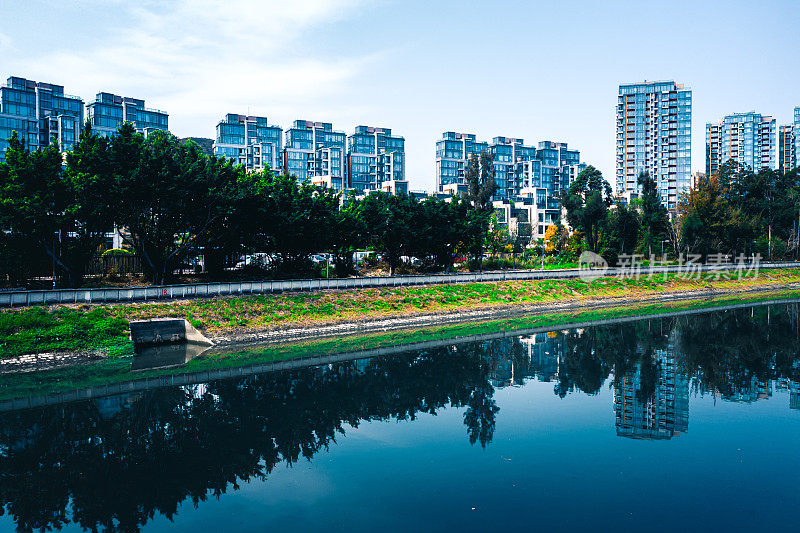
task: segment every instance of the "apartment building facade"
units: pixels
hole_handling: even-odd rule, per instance
[[[628,438],[650,440],[668,440],[688,431],[689,413],[689,379],[682,373],[673,346],[663,350],[655,350],[654,362],[657,366],[657,376],[650,396],[644,397],[642,392],[645,388],[642,363],[638,363],[632,371],[615,380],[613,398],[617,435]]]
[[[618,194],[638,190],[637,180],[640,172],[647,172],[655,179],[663,204],[671,209],[677,207],[679,195],[689,188],[691,173],[691,146],[692,90],[672,81],[659,81],[619,85],[616,112],[616,189]]]
[[[56,140],[62,150],[69,150],[78,139],[84,118],[84,101],[79,97],[66,94],[63,86],[13,76],[8,78],[5,85],[0,86],[0,161],[4,160],[9,138],[15,130],[25,142],[27,147],[33,150],[47,145]]]
[[[466,168],[470,157],[488,151],[488,142],[477,141],[475,134],[454,132],[450,131],[443,134],[442,138],[436,144],[436,170],[437,188],[439,192],[457,189],[459,185],[463,186]]]
[[[779,127],[778,138],[778,149],[779,153],[778,160],[778,167],[780,172],[784,173],[796,167],[795,134],[795,129],[794,125],[784,125]]]
[[[259,171],[267,167],[279,172],[283,169],[283,130],[279,126],[271,125],[266,117],[253,116],[234,114],[228,114],[216,125],[216,135],[213,147],[214,156],[228,158],[252,171]]]
[[[474,134],[446,132],[436,146],[437,191],[456,191],[465,184],[464,178],[469,159],[472,155],[487,152],[492,156],[497,188],[495,201],[509,201],[523,197],[539,198],[538,205],[553,204],[559,191],[567,187],[585,165],[581,164],[579,150],[570,150],[566,142],[541,141],[536,147],[525,144],[524,139],[499,136],[492,139],[491,143],[477,141]]]
[[[168,113],[161,110],[146,108],[144,100],[135,98],[121,96],[105,92],[100,92],[95,96],[95,101],[88,103],[86,107],[87,115],[93,130],[106,137],[113,135],[123,122],[131,122],[137,131],[145,136],[151,132],[157,130],[168,131]]]
[[[370,127],[372,126],[356,126],[354,133],[347,138],[347,154],[346,159],[347,186],[361,193],[371,190],[403,190],[403,183],[407,183],[405,179],[405,139],[401,136],[392,135],[391,128]]]
[[[788,170],[800,166],[800,106],[794,108],[792,130],[792,142],[793,146],[790,154],[787,154],[787,162],[792,163]]]
[[[327,186],[337,190],[343,190],[346,183],[346,133],[334,130],[331,123],[296,120],[291,128],[285,131],[285,147],[283,151],[283,156],[282,168],[297,176],[299,180]]]
[[[776,120],[772,117],[751,111],[746,113],[737,113],[725,116],[718,123],[706,123],[706,175],[711,175],[718,171],[719,167],[724,163],[731,160],[737,163],[742,167],[748,167],[756,171],[762,168],[778,169],[777,129]]]

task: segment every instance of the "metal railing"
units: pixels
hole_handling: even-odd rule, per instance
[[[290,292],[426,285],[524,280],[559,279],[577,278],[581,276],[582,269],[566,269],[562,270],[525,270],[417,275],[320,279],[274,280],[243,282],[222,282],[164,286],[89,288],[0,292],[0,307],[14,307],[74,303],[105,303],[149,301]],[[641,275],[687,272],[687,266],[676,265],[659,267],[641,267]],[[734,270],[740,267],[735,264],[711,265],[697,265],[688,266],[692,273]],[[800,268],[800,262],[760,263],[759,269]],[[630,274],[630,269],[612,267],[602,272],[602,277],[608,277]]]

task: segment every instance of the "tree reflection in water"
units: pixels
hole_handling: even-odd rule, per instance
[[[490,445],[499,408],[493,398],[495,387],[521,384],[530,379],[554,382],[554,393],[561,397],[574,392],[597,394],[605,382],[614,389],[618,434],[640,438],[667,438],[684,428],[676,421],[671,434],[640,427],[635,414],[640,407],[655,406],[674,418],[681,405],[661,405],[677,391],[663,392],[665,387],[691,389],[700,394],[712,393],[736,400],[760,397],[751,389],[780,378],[797,393],[799,333],[797,304],[614,324],[571,331],[456,345],[439,349],[183,387],[157,389],[126,397],[115,397],[5,414],[0,417],[0,513],[9,512],[21,530],[60,528],[73,522],[87,529],[135,530],[158,514],[173,519],[181,503],[190,499],[195,506],[253,479],[265,479],[278,464],[310,459],[366,420],[413,420],[421,413],[435,413],[446,407],[463,408],[467,437],[472,444]]]

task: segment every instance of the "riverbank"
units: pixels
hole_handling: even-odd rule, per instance
[[[276,342],[225,344],[208,349],[203,348],[183,366],[175,367],[141,369],[134,357],[99,357],[93,352],[72,353],[74,361],[66,361],[58,353],[43,355],[40,366],[21,369],[18,364],[30,356],[0,360],[0,411],[26,408],[118,394],[128,394],[165,386],[184,385],[284,370],[294,369],[437,348],[471,342],[480,342],[516,336],[528,336],[544,333],[555,335],[557,331],[669,317],[677,317],[753,306],[757,308],[800,301],[800,290],[755,292],[706,298],[666,301],[648,304],[637,302],[593,309],[578,308],[568,311],[482,321],[464,321],[448,324],[439,324],[413,329],[365,332],[354,335]]]
[[[717,279],[717,274],[706,274],[700,279],[683,279],[672,274],[636,279],[601,278],[590,282],[582,279],[525,281],[343,290],[314,293],[296,293],[112,305],[64,305],[0,311],[0,357],[14,357],[30,353],[72,350],[103,350],[110,357],[130,355],[133,347],[128,338],[128,321],[167,317],[185,317],[207,336],[219,342],[282,340],[411,327],[465,320],[484,320],[511,314],[546,313],[602,306],[645,304],[682,298],[745,294],[761,291],[783,291],[789,293],[800,289],[800,269],[767,270],[741,279]]]

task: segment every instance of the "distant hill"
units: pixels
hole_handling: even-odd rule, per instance
[[[213,146],[214,140],[209,138],[197,137],[188,137],[181,140],[191,140],[198,144],[205,154],[212,156],[213,154]]]

